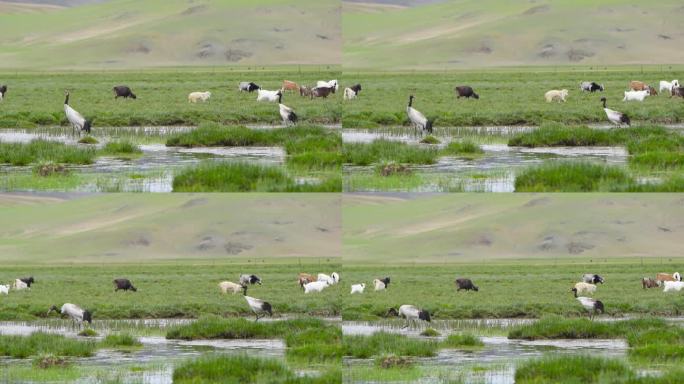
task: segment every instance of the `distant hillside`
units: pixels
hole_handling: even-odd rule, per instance
[[[64,2],[51,1],[47,4],[0,2],[0,11],[6,8],[7,12],[0,13],[0,68],[70,69],[75,68],[129,68],[163,66],[270,65],[297,64],[338,64],[341,60],[341,6],[338,0],[179,0],[112,0],[71,7],[62,7],[53,4],[78,5],[84,0],[72,0]]]
[[[675,64],[684,62],[684,32],[680,25],[684,15],[684,3],[680,0],[663,0],[648,2],[637,0],[541,0],[519,1],[497,0],[452,0],[424,5],[413,1],[391,0],[369,0],[365,2],[344,0],[343,32],[344,36],[344,64],[346,68],[423,69],[468,68],[500,66],[585,64],[590,65],[645,64]]]
[[[339,211],[339,196],[331,194],[206,194],[202,195],[182,194],[132,194],[125,197],[119,194],[68,197],[30,194],[19,195],[3,194],[0,198],[0,261],[6,264],[27,263],[97,262],[104,263],[168,261],[181,259],[202,260],[208,259],[223,260],[321,258],[341,257],[341,233]]]
[[[458,262],[489,261],[506,259],[573,260],[597,260],[634,257],[654,258],[684,257],[681,239],[684,233],[684,197],[674,194],[530,194],[467,194],[407,196],[395,195],[345,195],[343,203],[343,250],[345,262],[355,263],[430,262]]]

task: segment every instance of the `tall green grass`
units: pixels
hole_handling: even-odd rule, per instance
[[[556,162],[528,168],[519,173],[515,179],[515,192],[588,192],[616,190],[635,183],[625,170],[612,166],[588,163],[574,163]]]
[[[376,332],[369,336],[363,335],[358,335],[344,336],[343,343],[344,355],[355,358],[369,358],[387,354],[393,354],[399,356],[435,357],[440,346],[436,341],[411,338],[404,335],[384,332]]]
[[[44,355],[48,355],[76,357],[88,357],[93,355],[96,349],[96,345],[94,342],[77,340],[60,335],[37,332],[28,336],[0,335],[0,356],[6,356],[14,358],[26,358],[31,356]]]
[[[107,142],[100,152],[105,155],[132,155],[141,154],[142,152],[138,145],[129,140],[121,140],[117,141],[113,141]]]
[[[618,360],[591,356],[550,356],[528,361],[521,364],[516,368],[515,383],[623,383],[635,377],[634,373],[625,363]]]
[[[91,148],[82,148],[53,141],[43,140],[34,140],[28,143],[0,143],[0,163],[5,163],[17,166],[23,166],[43,162],[61,163],[70,164],[91,164],[95,161],[96,154],[95,150]]]
[[[396,141],[382,139],[378,139],[370,143],[345,143],[343,146],[343,155],[344,163],[353,165],[364,166],[384,162],[388,162],[418,164],[435,164],[439,156],[439,151],[435,148],[430,148],[420,147]]]

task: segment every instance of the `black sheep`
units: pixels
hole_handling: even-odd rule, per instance
[[[479,291],[479,288],[473,284],[473,283],[470,279],[462,278],[457,278],[455,282],[457,286],[457,291],[464,290],[468,291],[471,290],[475,291]]]
[[[117,279],[116,279],[112,282],[114,283],[115,291],[122,290],[126,291],[130,290],[137,293],[137,289],[134,287],[129,279],[121,278]]]
[[[131,90],[128,86],[116,86],[112,88],[116,99],[119,97],[136,99],[137,97],[136,96]]]
[[[470,98],[479,99],[479,94],[475,93],[471,86],[458,86],[454,88],[456,89],[455,90],[458,94],[457,98],[466,97],[466,98]]]

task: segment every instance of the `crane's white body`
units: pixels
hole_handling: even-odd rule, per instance
[[[626,114],[607,108],[606,103],[606,97],[600,99],[603,104],[603,108],[606,115],[609,121],[616,125],[620,127],[623,123],[630,127],[630,122],[629,118]]]
[[[256,321],[260,318],[266,316],[266,314],[271,315],[271,307],[269,303],[263,300],[254,298],[246,295],[244,297],[248,304],[251,310],[255,313]]]
[[[83,318],[84,310],[78,306],[74,304],[69,303],[65,303],[61,308],[60,313],[69,317],[75,321],[82,322]]]
[[[293,109],[283,104],[282,103],[282,92],[278,95],[279,108],[279,112],[282,119],[284,125],[287,126],[291,124],[294,125],[296,124],[298,118],[296,114]]]

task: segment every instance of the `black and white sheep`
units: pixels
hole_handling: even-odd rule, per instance
[[[2,101],[3,100],[5,96],[7,91],[7,87],[6,85],[2,85],[1,87],[0,85],[0,101]]]
[[[244,274],[240,275],[239,280],[240,285],[245,286],[249,284],[254,285],[252,284],[257,284],[262,285],[262,281],[261,280],[257,275],[251,274]]]
[[[595,284],[601,283],[602,284],[604,283],[604,279],[600,275],[587,273],[582,276],[582,281],[586,283]]]
[[[382,279],[375,279],[373,280],[374,288],[375,291],[384,290],[387,288],[390,283],[390,277],[386,277]]]
[[[240,82],[239,85],[239,91],[242,92],[248,92],[250,93],[257,90],[261,89],[261,87],[255,83],[253,82]]]
[[[580,89],[583,91],[592,93],[598,91],[603,92],[605,89],[603,85],[604,84],[599,84],[595,82],[589,82],[585,81],[580,84]]]

